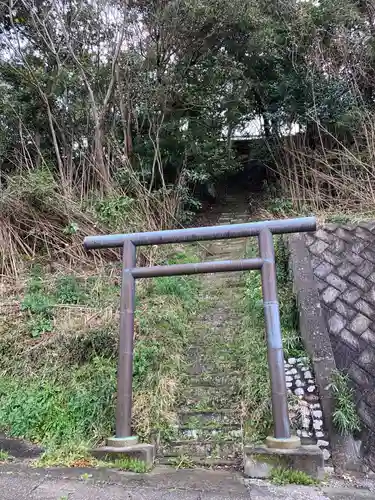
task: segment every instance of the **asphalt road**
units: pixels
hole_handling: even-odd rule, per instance
[[[7,500],[142,500],[273,500],[277,499],[290,500],[367,500],[375,498],[375,489],[373,481],[363,481],[359,484],[347,483],[334,481],[329,484],[317,487],[291,486],[279,487],[260,480],[244,480],[238,473],[226,471],[190,470],[175,470],[170,468],[158,467],[151,473],[146,475],[95,469],[34,469],[21,465],[0,465],[0,500]]]

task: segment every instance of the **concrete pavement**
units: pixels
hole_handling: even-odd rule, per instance
[[[176,470],[165,467],[157,467],[149,474],[138,474],[102,469],[67,469],[63,468],[47,469],[35,469],[19,464],[0,465],[0,500],[141,500],[308,500],[369,500],[375,498],[374,481],[363,480],[352,483],[333,480],[318,487],[306,487],[293,485],[280,487],[258,480],[244,480],[239,473],[228,471],[214,471],[197,469],[191,470]]]

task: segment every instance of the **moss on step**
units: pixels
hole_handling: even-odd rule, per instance
[[[224,425],[240,423],[240,413],[232,409],[229,410],[227,409],[218,410],[210,411],[188,411],[184,413],[182,412],[179,413],[179,421],[181,426],[187,426],[191,428],[206,426],[211,426]]]
[[[193,457],[191,456],[196,456],[204,458],[234,458],[238,456],[242,453],[242,440],[229,439],[215,440],[209,439],[211,440],[184,440],[172,442],[170,444],[164,445],[158,450],[160,454],[165,457],[178,456],[183,455]]]

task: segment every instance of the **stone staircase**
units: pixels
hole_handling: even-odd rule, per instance
[[[205,305],[203,313],[194,319],[195,342],[189,349],[185,386],[177,413],[176,432],[176,439],[167,443],[162,444],[159,450],[163,462],[168,463],[179,461],[212,466],[234,466],[242,461],[242,423],[240,389],[240,378],[236,370],[236,334],[241,318],[237,313],[237,307],[244,298],[244,277],[242,273],[231,273],[201,274],[202,285],[201,294]],[[246,249],[246,239],[212,241],[205,245],[207,249],[205,260],[223,260],[244,258]],[[239,205],[237,197],[228,198],[225,208],[215,223],[219,225],[247,222],[250,218],[246,211],[246,204]]]

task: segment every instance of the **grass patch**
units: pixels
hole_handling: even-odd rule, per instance
[[[10,456],[8,452],[4,450],[0,449],[0,462],[6,462],[10,460]]]
[[[125,458],[118,459],[112,462],[105,463],[106,467],[138,473],[145,473],[149,471],[148,465],[144,462],[137,459],[132,458],[128,457],[123,457]]]
[[[275,468],[271,470],[271,475],[270,477],[273,484],[280,485],[287,485],[292,484],[309,486],[310,485],[315,485],[319,484],[319,482],[304,472],[296,470],[283,468]]]
[[[59,447],[50,447],[47,451],[43,453],[41,457],[32,461],[32,467],[53,467],[57,466],[76,467],[98,467],[99,461],[89,453],[87,443],[83,442],[76,442],[63,445]]]
[[[99,460],[92,456],[89,451],[86,442],[80,443],[71,443],[63,445],[59,447],[51,448],[44,453],[40,458],[33,461],[32,464],[35,467],[57,467],[55,466],[80,468],[87,467],[97,468],[102,467],[130,471],[140,473],[144,473],[149,471],[149,467],[145,462],[126,456],[120,459],[112,460],[108,457],[104,460]]]
[[[259,442],[264,440],[268,433],[272,423],[270,400],[270,388],[267,355],[267,345],[265,339],[265,333],[260,273],[250,272],[246,276],[244,310],[244,322],[238,340],[238,368],[242,375],[241,395],[243,403],[243,412],[246,416],[244,424],[245,440],[251,442]]]
[[[82,442],[84,448],[99,442],[113,433],[115,420],[116,377],[119,321],[119,266],[115,264],[95,273],[43,273],[43,268],[35,267],[31,270],[25,287],[19,297],[20,311],[8,317],[6,322],[0,326],[0,428],[12,436],[26,438],[45,445],[49,453],[42,459],[56,464],[61,459],[64,463],[90,459],[85,455],[81,456],[72,455],[73,443]],[[133,386],[134,392],[134,433],[145,439],[167,432],[174,420],[176,402],[182,389],[183,368],[191,331],[191,317],[198,309],[198,281],[195,277],[142,280],[137,286],[137,305],[135,323],[135,341]],[[180,249],[169,256],[171,261],[195,261],[194,251],[184,253]]]
[[[360,422],[354,401],[354,391],[349,385],[349,380],[348,376],[341,372],[337,371],[333,374],[331,386],[334,396],[334,401],[333,424],[341,435],[350,435],[360,430]]]

